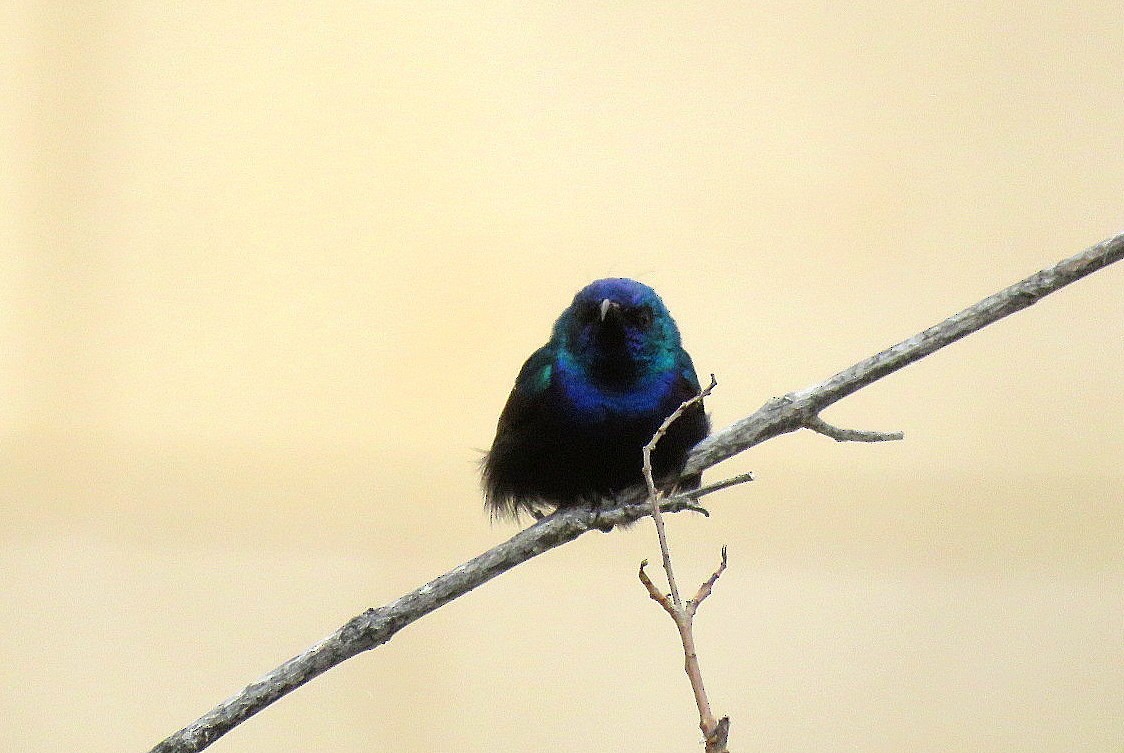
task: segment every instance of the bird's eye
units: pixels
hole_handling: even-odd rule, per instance
[[[639,306],[628,311],[626,315],[629,322],[638,327],[644,329],[648,328],[651,324],[653,319],[653,313],[650,307],[646,306]]]

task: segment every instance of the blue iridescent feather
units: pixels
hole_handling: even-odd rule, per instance
[[[561,507],[592,503],[642,481],[642,449],[669,414],[701,389],[690,357],[682,347],[678,328],[660,297],[650,287],[624,277],[597,280],[581,290],[555,323],[550,341],[525,361],[499,420],[496,437],[483,463],[483,483],[486,501],[495,517],[517,518],[521,512],[540,514]],[[676,479],[691,447],[708,434],[709,422],[701,403],[695,404],[674,423],[652,453],[654,476],[661,485]],[[681,488],[696,488],[700,480],[696,477],[678,480]]]

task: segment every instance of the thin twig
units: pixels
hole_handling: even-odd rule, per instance
[[[646,568],[649,564],[647,558],[641,561],[638,572],[638,578],[646,588],[651,598],[655,601],[670,614],[674,614],[674,604],[671,602],[670,595],[662,592],[654,583],[646,573]]]
[[[666,418],[642,450],[642,470],[648,492],[648,497],[656,529],[663,561],[663,566],[668,579],[672,601],[677,607],[681,607],[681,601],[671,562],[664,523],[660,509],[659,495],[655,485],[651,460],[651,455],[656,445],[665,435],[671,425],[691,407],[710,395],[717,384],[715,377],[712,373],[709,385],[693,397],[685,401]]]
[[[679,492],[669,497],[662,498],[660,502],[660,511],[667,513],[674,513],[686,510],[700,513],[707,517],[710,515],[709,511],[697,503],[700,498],[731,487],[752,481],[754,477],[750,471],[696,489]],[[642,504],[648,506],[646,499]]]
[[[693,637],[693,618],[697,603],[705,599],[726,565],[725,547],[723,547],[722,563],[712,576],[701,586],[694,603],[689,601],[687,609],[675,605],[669,594],[662,593],[646,573],[647,559],[641,562],[638,573],[639,579],[648,591],[650,597],[664,609],[676,625],[684,651],[684,668],[690,682],[700,717],[700,728],[704,736],[706,753],[726,753],[729,723],[728,716],[715,720],[704,686]]]
[[[611,506],[597,512],[576,508],[560,511],[516,534],[509,540],[394,601],[358,615],[327,638],[260,678],[153,748],[151,753],[193,753],[205,748],[228,731],[293,690],[353,656],[386,643],[400,629],[503,572],[600,526],[632,523],[650,514],[643,487],[622,492]],[[966,335],[1030,305],[1045,296],[1124,257],[1124,234],[1117,235],[1039,272],[924,331],[813,386],[769,402],[755,413],[712,435],[692,449],[682,476],[694,475],[772,437],[798,429],[812,416],[836,401]],[[692,500],[680,496],[675,504],[687,510]]]
[[[694,600],[690,600],[684,605],[680,598],[660,506],[659,493],[655,487],[650,455],[673,423],[691,407],[709,395],[717,384],[712,373],[710,384],[697,395],[683,403],[668,416],[642,451],[643,461],[642,466],[653,519],[655,523],[663,565],[671,593],[666,596],[660,593],[645,572],[646,560],[640,566],[639,577],[651,597],[657,601],[671,617],[679,633],[684,653],[684,668],[690,683],[700,717],[700,727],[705,740],[707,753],[725,753],[725,742],[728,735],[728,718],[721,727],[714,716],[704,684],[693,633],[693,619],[699,603],[709,595],[714,584],[726,567],[726,548],[722,548],[722,560],[718,569],[699,589]],[[721,747],[713,747],[721,736]]]
[[[813,415],[805,421],[804,427],[829,437],[839,442],[876,442],[900,440],[904,439],[904,432],[883,432],[863,430],[844,429],[830,424],[817,415]]]
[[[746,472],[712,484],[701,487],[697,489],[681,492],[666,499],[674,499],[681,497],[697,500],[702,497],[734,486],[749,482],[754,480],[753,472]]]
[[[1124,232],[1105,240],[1032,275],[988,297],[929,328],[814,385],[771,400],[755,412],[705,439],[694,448],[683,471],[684,477],[698,473],[775,436],[794,431],[806,425],[808,418],[817,415],[828,406],[882,378],[917,361],[950,344],[1009,315],[1033,305],[1047,295],[1124,258]]]
[[[724,545],[721,550],[721,561],[719,566],[713,574],[701,585],[693,599],[688,600],[687,605],[687,610],[688,616],[693,617],[698,607],[711,593],[714,585],[725,570],[727,566],[727,549]]]

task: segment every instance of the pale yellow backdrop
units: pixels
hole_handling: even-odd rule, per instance
[[[1117,2],[1025,3],[9,3],[0,12],[0,604],[0,750],[142,751],[363,609],[390,600],[507,537],[514,528],[487,521],[475,472],[515,373],[577,288],[597,276],[632,275],[657,287],[676,316],[700,371],[721,381],[709,407],[718,426],[747,414],[771,396],[808,385],[1024,276],[1124,228],[1124,10]],[[826,417],[845,426],[905,430],[905,443],[843,446],[812,434],[780,438],[710,472],[709,479],[753,468],[757,482],[711,500],[712,519],[675,517],[669,529],[684,581],[703,579],[726,543],[732,565],[698,619],[702,658],[717,709],[732,716],[735,751],[1122,751],[1124,747],[1124,268],[1111,268],[840,403]],[[500,578],[296,692],[215,744],[213,751],[701,751],[673,627],[634,580],[637,561],[657,554],[649,522],[627,532],[588,536]]]

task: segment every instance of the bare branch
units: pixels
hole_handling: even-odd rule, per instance
[[[808,419],[844,397],[998,320],[1032,305],[1046,296],[1121,259],[1124,255],[1124,232],[1036,273],[927,329],[814,385],[771,400],[751,415],[712,435],[695,446],[684,470],[684,476],[698,473],[775,436],[793,431],[806,425]]]
[[[714,585],[725,570],[727,566],[727,550],[724,545],[721,550],[721,561],[719,566],[711,576],[701,585],[693,599],[688,600],[686,609],[689,616],[693,617],[698,607],[711,593]]]
[[[638,577],[647,590],[651,598],[659,604],[672,619],[680,636],[684,654],[684,670],[688,677],[700,716],[700,729],[704,735],[706,753],[726,753],[729,724],[729,718],[715,719],[704,685],[693,634],[693,619],[698,605],[709,595],[714,584],[726,568],[726,547],[722,548],[722,562],[715,572],[699,589],[694,600],[689,600],[685,606],[674,603],[670,594],[663,594],[646,573],[647,559],[641,562],[638,573]]]
[[[152,749],[152,753],[177,753],[202,750],[231,729],[293,690],[349,658],[387,642],[402,628],[496,576],[546,551],[568,542],[589,531],[632,523],[649,514],[647,505],[634,505],[607,509],[568,508],[535,523],[506,541],[407,594],[381,607],[369,609],[353,618],[334,633],[262,677],[220,704],[187,727],[170,736]],[[687,497],[669,501],[668,511],[685,510],[691,502]]]
[[[655,485],[651,461],[651,455],[658,442],[663,438],[670,427],[685,411],[711,394],[717,383],[712,373],[709,385],[693,397],[685,401],[664,420],[651,439],[642,449],[642,471],[648,491],[648,497],[660,547],[663,565],[669,583],[671,599],[676,608],[681,608],[681,601],[671,561],[664,523],[659,504],[659,494]]]
[[[712,484],[703,486],[697,489],[683,492],[668,499],[674,499],[679,496],[685,497],[696,500],[706,495],[754,480],[753,472],[746,472]]]
[[[685,667],[700,716],[700,726],[709,753],[712,741],[717,740],[720,727],[713,714],[705,688],[694,642],[693,619],[699,603],[709,595],[714,583],[726,567],[726,548],[722,548],[722,563],[713,575],[700,587],[695,599],[683,604],[680,598],[664,524],[659,498],[652,472],[651,455],[672,424],[693,405],[700,402],[712,392],[717,383],[712,373],[710,384],[697,395],[685,401],[667,417],[642,450],[642,467],[652,516],[656,528],[663,565],[670,589],[670,595],[662,595],[645,572],[646,560],[640,564],[639,577],[653,599],[657,601],[671,617],[680,635],[684,653]],[[724,753],[724,743],[728,730],[728,718],[722,728],[723,747],[713,753]]]
[[[698,512],[709,518],[709,511],[697,503],[698,499],[722,490],[754,480],[753,473],[746,472],[724,480],[692,490],[686,490],[660,500],[660,512],[671,513],[686,511]]]
[[[829,437],[839,442],[876,442],[902,440],[905,435],[901,432],[883,432],[845,429],[831,425],[816,414],[805,421],[804,427]]]
[[[204,749],[229,730],[299,686],[349,658],[386,642],[400,629],[481,584],[535,556],[597,528],[630,523],[652,513],[642,486],[619,494],[615,506],[596,512],[577,508],[559,511],[527,528],[501,544],[419,588],[379,608],[367,610],[312,647],[281,665],[153,748],[151,753],[188,753]],[[1120,234],[1041,271],[930,328],[817,384],[771,401],[756,412],[702,441],[690,454],[683,476],[696,474],[774,436],[796,430],[829,405],[875,381],[999,319],[1033,304],[1043,297],[1124,257],[1124,234]],[[679,495],[660,504],[664,512],[697,507],[691,497]],[[717,733],[726,725],[719,720]]]
[[[662,593],[646,573],[646,568],[649,560],[645,559],[640,564],[638,573],[638,577],[641,582],[646,588],[651,598],[659,604],[670,615],[675,619],[675,607],[671,600],[670,594]]]
[[[727,746],[728,736],[730,721],[728,717],[723,717],[719,719],[713,734],[707,737],[705,745],[705,753],[728,753]]]

